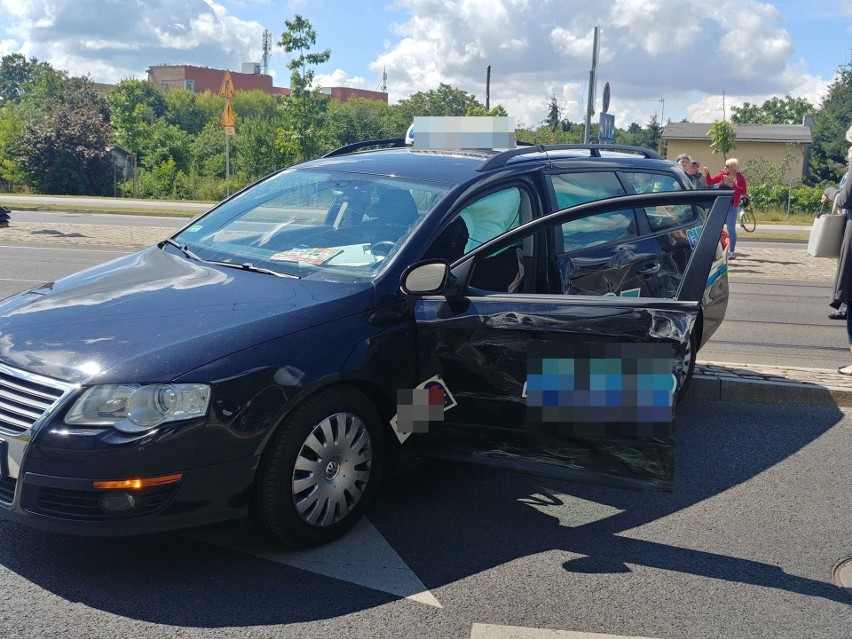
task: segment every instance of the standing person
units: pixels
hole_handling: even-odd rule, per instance
[[[828,214],[832,215],[836,214],[841,215],[847,215],[850,211],[836,206],[836,201],[838,193],[843,190],[848,178],[848,173],[844,173],[837,188],[831,187],[826,188],[824,193],[821,199],[821,203],[829,202],[830,209]],[[836,310],[829,312],[828,318],[834,320],[846,320],[848,311],[846,302],[842,302]],[[845,226],[842,232],[845,232]]]
[[[739,205],[742,197],[747,193],[747,186],[745,178],[738,170],[738,159],[730,158],[725,161],[725,169],[712,177],[707,167],[703,167],[704,177],[709,186],[718,184],[720,188],[729,188],[734,190],[733,199],[726,218],[725,224],[728,231],[730,246],[728,260],[736,259],[737,225]]]
[[[845,210],[846,222],[844,235],[838,260],[833,296],[830,305],[838,310],[844,302],[848,308],[849,304],[852,299],[852,249],[852,197],[852,145],[847,153],[848,168],[845,182],[835,198],[836,205]],[[852,352],[852,314],[847,311],[846,321],[848,341]],[[852,365],[838,366],[837,372],[843,375],[852,376]],[[852,144],[852,126],[846,131],[846,139]]]
[[[698,189],[704,189],[709,188],[709,186],[704,175],[701,171],[701,163],[697,160],[692,160],[688,168],[687,173],[693,183],[693,186]]]

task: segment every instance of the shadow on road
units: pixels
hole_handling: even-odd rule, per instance
[[[491,469],[446,463],[429,463],[387,480],[369,519],[427,587],[436,589],[532,555],[546,562],[554,550],[577,555],[565,562],[565,553],[553,554],[564,570],[573,573],[628,573],[634,565],[758,586],[848,604],[848,596],[830,583],[788,574],[774,564],[628,537],[624,532],[664,518],[742,484],[783,461],[829,431],[843,416],[835,409],[767,405],[749,412],[747,419],[715,419],[713,402],[686,402],[676,421],[678,443],[675,492],[637,492],[540,478]],[[130,539],[77,538],[33,531],[4,521],[1,525],[0,565],[61,598],[124,617],[172,626],[213,628],[296,623],[333,618],[394,602],[397,597],[208,544],[180,534]],[[530,505],[559,505],[562,494],[607,506],[613,515],[570,528]],[[796,428],[778,426],[785,419],[796,422]]]

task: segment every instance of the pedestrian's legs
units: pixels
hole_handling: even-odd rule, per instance
[[[846,322],[848,340],[850,347],[850,352],[852,352],[852,313],[847,313]],[[845,375],[852,375],[852,365],[847,366],[842,366],[838,368],[838,372]],[[848,300],[847,305],[848,307]]]
[[[737,233],[738,211],[736,207],[732,206],[729,209],[726,219],[725,224],[728,231],[729,239],[729,254],[735,254],[737,239]]]

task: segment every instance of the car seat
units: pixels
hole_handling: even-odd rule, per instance
[[[364,225],[372,230],[373,241],[387,240],[396,241],[418,220],[419,214],[414,199],[407,190],[393,188],[384,190],[375,203],[367,209]]]
[[[468,228],[464,220],[458,217],[441,232],[423,256],[423,259],[443,258],[452,263],[462,256],[469,238]]]

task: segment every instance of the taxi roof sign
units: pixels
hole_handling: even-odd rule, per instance
[[[231,99],[235,97],[235,91],[232,79],[229,71],[226,70],[223,79],[218,95],[227,99]]]
[[[416,116],[412,127],[409,131],[415,149],[511,149],[516,147],[515,126],[514,118],[506,116]]]

